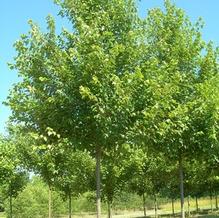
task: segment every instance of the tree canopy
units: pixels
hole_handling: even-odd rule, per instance
[[[47,16],[47,31],[43,32],[33,21],[29,21],[30,31],[14,44],[17,54],[10,67],[17,70],[21,80],[12,88],[6,104],[12,109],[11,124],[19,129],[13,133],[23,164],[41,174],[49,185],[55,185],[55,176],[62,181],[63,177],[67,177],[60,188],[65,191],[67,189],[72,191],[80,176],[86,177],[92,169],[92,157],[96,159],[97,218],[101,217],[100,202],[102,188],[108,196],[108,200],[112,202],[114,193],[124,181],[124,174],[131,182],[128,186],[141,193],[149,192],[155,195],[161,191],[164,181],[159,178],[161,173],[165,179],[171,172],[175,172],[178,164],[180,182],[182,217],[184,218],[184,198],[183,177],[194,174],[186,168],[191,163],[197,163],[197,159],[210,159],[213,163],[218,162],[219,86],[218,50],[211,42],[207,43],[202,39],[201,30],[203,26],[202,19],[193,24],[183,10],[178,8],[168,0],[164,1],[165,10],[157,8],[149,10],[148,15],[145,19],[139,17],[136,2],[132,0],[109,0],[105,1],[95,0],[58,0],[54,2],[60,6],[60,16],[68,18],[71,24],[71,30],[63,29],[60,34],[56,33],[55,21],[51,16]],[[10,163],[2,159],[1,176],[10,171]],[[126,170],[136,171],[134,179],[129,177],[130,173]],[[173,189],[177,182],[171,181],[168,186]],[[101,163],[103,172],[103,185],[101,185]],[[88,181],[82,180],[81,185],[88,185]],[[128,164],[128,155],[132,158]]]

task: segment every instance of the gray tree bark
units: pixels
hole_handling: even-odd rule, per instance
[[[174,199],[172,197],[172,216],[175,217],[175,212],[174,203]]]
[[[146,202],[145,197],[145,193],[143,193],[143,205],[144,213],[144,217],[148,216],[147,215]]]
[[[211,208],[211,212],[213,212],[213,206],[212,197],[212,193],[210,193],[210,200]]]
[[[10,192],[9,201],[10,214],[9,217],[12,218],[13,217],[13,213],[12,200],[12,195]]]
[[[48,217],[51,218],[52,218],[52,192],[51,187],[49,184],[48,198]]]
[[[188,195],[188,216],[189,218],[191,214],[190,213],[190,195]]]
[[[69,195],[69,218],[72,218],[72,197],[70,192]]]
[[[101,151],[100,147],[96,147],[96,206],[97,214],[97,218],[101,218],[101,199],[100,182],[100,167],[101,155]]]
[[[179,162],[179,168],[180,184],[180,194],[181,210],[181,218],[185,218],[184,202],[184,191],[183,176],[183,170],[182,161],[182,157],[180,157]]]
[[[157,209],[157,197],[155,193],[154,197],[154,201],[155,213],[155,218],[159,217],[158,216]]]
[[[199,208],[198,207],[198,197],[196,195],[195,199],[196,197],[196,212],[198,213]]]
[[[109,201],[107,202],[108,206],[108,218],[112,218],[112,203]]]

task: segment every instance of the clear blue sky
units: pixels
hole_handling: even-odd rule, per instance
[[[10,114],[9,108],[3,106],[1,102],[4,101],[9,93],[8,91],[14,82],[18,81],[17,75],[15,71],[10,71],[7,66],[7,62],[12,61],[15,54],[13,44],[19,37],[22,33],[26,33],[29,29],[27,22],[30,18],[37,23],[44,29],[45,27],[45,18],[48,14],[52,14],[56,18],[58,30],[63,26],[70,27],[66,20],[63,20],[57,16],[58,12],[58,7],[54,5],[52,0],[0,0],[0,25],[1,29],[0,36],[0,133],[4,133],[5,124]],[[206,41],[212,40],[217,45],[219,45],[219,0],[175,0],[174,2],[180,7],[185,10],[187,15],[194,21],[198,19],[198,17],[202,17],[205,22],[205,27],[203,31],[203,36]],[[142,0],[139,4],[139,12],[142,17],[145,17],[148,9],[155,7],[163,7],[163,0]]]

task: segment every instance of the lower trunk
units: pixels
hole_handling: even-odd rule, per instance
[[[112,203],[109,201],[107,202],[108,206],[108,218],[112,218]]]
[[[100,147],[96,147],[96,206],[97,214],[97,218],[101,218],[101,198],[100,183],[100,168],[101,152]]]
[[[212,196],[212,192],[210,195],[210,200],[211,208],[211,212],[213,212],[213,207]]]
[[[10,192],[9,201],[10,214],[9,217],[12,218],[13,217],[13,213],[12,202],[12,196]]]
[[[52,193],[51,186],[49,185],[48,200],[48,218],[52,218]]]
[[[199,208],[198,207],[198,197],[196,195],[195,199],[196,197],[196,212],[198,213]]]
[[[144,217],[148,216],[147,215],[146,205],[145,194],[143,192],[143,205],[144,213]]]
[[[217,193],[215,193],[215,200],[216,208],[218,211],[218,202]]]
[[[174,199],[172,197],[172,216],[175,217],[175,212],[174,203]]]
[[[179,168],[180,184],[180,194],[181,210],[181,218],[185,218],[184,203],[184,192],[183,177],[183,168],[182,163],[182,159],[180,156],[179,163]]]
[[[155,193],[154,198],[154,202],[155,214],[155,218],[157,218],[157,214],[158,216],[157,211],[157,198]]]
[[[188,217],[190,217],[190,196],[188,196]]]
[[[70,192],[69,195],[69,218],[72,218],[72,197]]]

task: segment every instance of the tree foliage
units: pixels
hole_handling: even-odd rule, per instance
[[[100,163],[103,163],[103,189],[107,195],[108,200],[112,202],[115,192],[120,189],[125,179],[130,179],[130,186],[140,194],[147,192],[159,193],[165,181],[159,178],[162,173],[164,179],[173,172],[176,174],[176,166],[178,162],[181,180],[181,197],[183,205],[183,169],[187,178],[194,177],[186,185],[198,184],[199,177],[198,158],[202,158],[205,164],[209,157],[213,163],[218,163],[219,97],[218,51],[211,42],[207,43],[202,39],[201,30],[204,24],[200,18],[194,25],[183,10],[178,8],[168,0],[164,2],[165,10],[156,8],[149,11],[145,19],[139,18],[135,0],[108,0],[104,2],[97,0],[55,0],[60,7],[60,15],[68,18],[72,26],[71,30],[63,29],[60,34],[56,33],[55,22],[51,16],[47,16],[47,31],[43,32],[34,22],[30,21],[30,31],[21,37],[15,44],[17,55],[14,62],[10,66],[18,71],[21,80],[11,90],[7,103],[12,110],[11,122],[19,128],[16,139],[24,165],[42,175],[49,185],[56,184],[55,177],[64,192],[72,192],[79,178],[83,177],[81,186],[89,186],[88,177],[92,177],[93,161],[89,155],[96,156],[97,199],[100,200]],[[0,173],[2,178],[14,167],[5,158],[1,163]],[[176,183],[173,179],[167,186],[175,189]],[[7,156],[1,148],[1,156]],[[77,185],[78,191],[84,189]],[[191,165],[195,169],[187,169]],[[6,153],[10,155],[10,148]],[[129,155],[131,160],[127,161]]]

